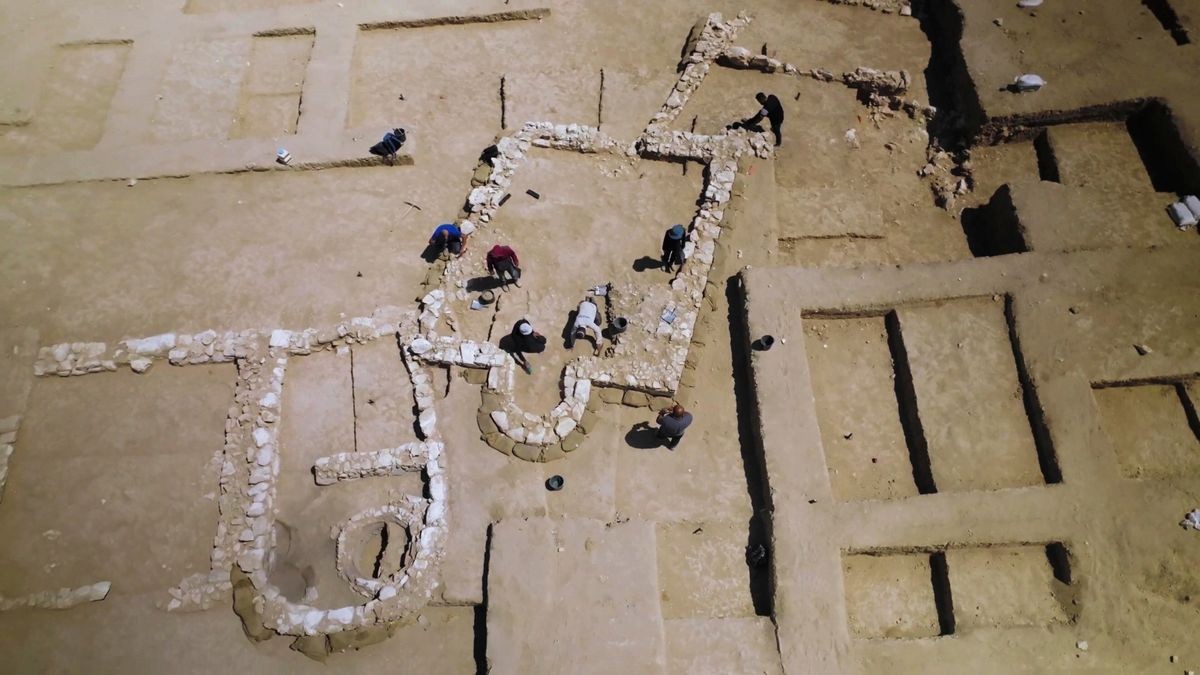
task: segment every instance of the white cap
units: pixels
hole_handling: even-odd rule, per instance
[[[533,334],[533,329],[531,324],[527,322],[520,324],[519,330],[521,334],[527,336]]]
[[[476,228],[475,224],[469,220],[464,220],[459,226],[460,232],[464,235],[469,235],[475,232]]]

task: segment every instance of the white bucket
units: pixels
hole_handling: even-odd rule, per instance
[[[1014,79],[1014,87],[1018,92],[1037,91],[1047,83],[1043,78],[1035,74],[1023,74]]]
[[[1176,202],[1167,207],[1167,211],[1177,228],[1182,229],[1188,229],[1197,224],[1197,217],[1188,207],[1184,202]]]
[[[1183,198],[1183,202],[1195,217],[1200,222],[1200,198],[1194,195],[1188,195]]]

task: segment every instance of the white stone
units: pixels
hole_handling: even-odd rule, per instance
[[[354,619],[354,607],[343,607],[338,609],[329,611],[327,615],[330,620],[340,624],[346,624],[351,623]]]
[[[291,338],[292,332],[284,329],[276,329],[272,331],[269,342],[269,346],[275,348],[284,348],[288,347]]]
[[[258,452],[256,461],[259,466],[268,466],[271,462],[274,456],[273,448],[268,445],[261,448]]]
[[[126,340],[124,343],[127,349],[132,352],[143,355],[160,355],[164,352],[176,346],[177,336],[173,333],[168,333],[145,338]]]
[[[563,418],[556,426],[554,431],[560,438],[564,438],[577,426],[577,422],[573,419],[569,418]]]
[[[435,501],[443,501],[446,496],[446,483],[444,475],[439,475],[437,476],[432,476],[429,481],[430,496]]]
[[[416,355],[421,355],[426,353],[434,347],[431,342],[423,338],[416,338],[410,345],[411,352]]]
[[[443,521],[445,512],[445,503],[439,500],[433,502],[429,507],[426,513],[426,522],[432,524],[439,524]]]
[[[148,358],[135,358],[130,360],[129,364],[132,370],[137,373],[143,373],[150,369],[153,364],[153,360]]]
[[[270,433],[264,428],[260,427],[256,427],[252,434],[256,447],[263,447],[270,439]]]
[[[527,430],[526,441],[524,441],[530,445],[541,445],[545,443],[547,431],[547,428],[543,426],[539,423],[537,426]]]
[[[509,425],[507,413],[502,410],[495,410],[490,413],[490,416],[501,432],[507,432],[509,429]]]
[[[386,585],[382,587],[377,596],[380,601],[385,601],[395,597],[399,593],[394,585]]]
[[[265,505],[261,502],[253,502],[246,508],[246,515],[250,517],[257,517],[263,515],[265,512]]]
[[[314,609],[307,612],[304,617],[303,623],[303,627],[306,632],[311,634],[316,631],[317,627],[326,616],[326,612]]]
[[[259,401],[260,406],[268,408],[276,408],[279,404],[279,397],[273,392],[267,392]]]
[[[464,341],[460,346],[461,361],[463,365],[475,365],[478,350],[473,343]]]

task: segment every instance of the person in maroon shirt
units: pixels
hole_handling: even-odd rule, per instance
[[[507,282],[504,277],[507,275],[514,285],[520,288],[519,281],[520,273],[519,260],[515,251],[509,246],[497,244],[487,253],[486,261],[489,274],[494,274],[501,283],[502,287],[507,291]]]

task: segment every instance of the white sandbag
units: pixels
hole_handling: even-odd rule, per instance
[[[1047,83],[1043,78],[1035,74],[1023,74],[1014,79],[1014,87],[1018,92],[1035,91],[1043,87]]]
[[[1183,202],[1192,213],[1199,222],[1200,220],[1200,198],[1194,195],[1188,195],[1183,198]]]
[[[1197,216],[1182,202],[1175,202],[1166,208],[1172,220],[1179,229],[1187,229],[1197,224]]]

